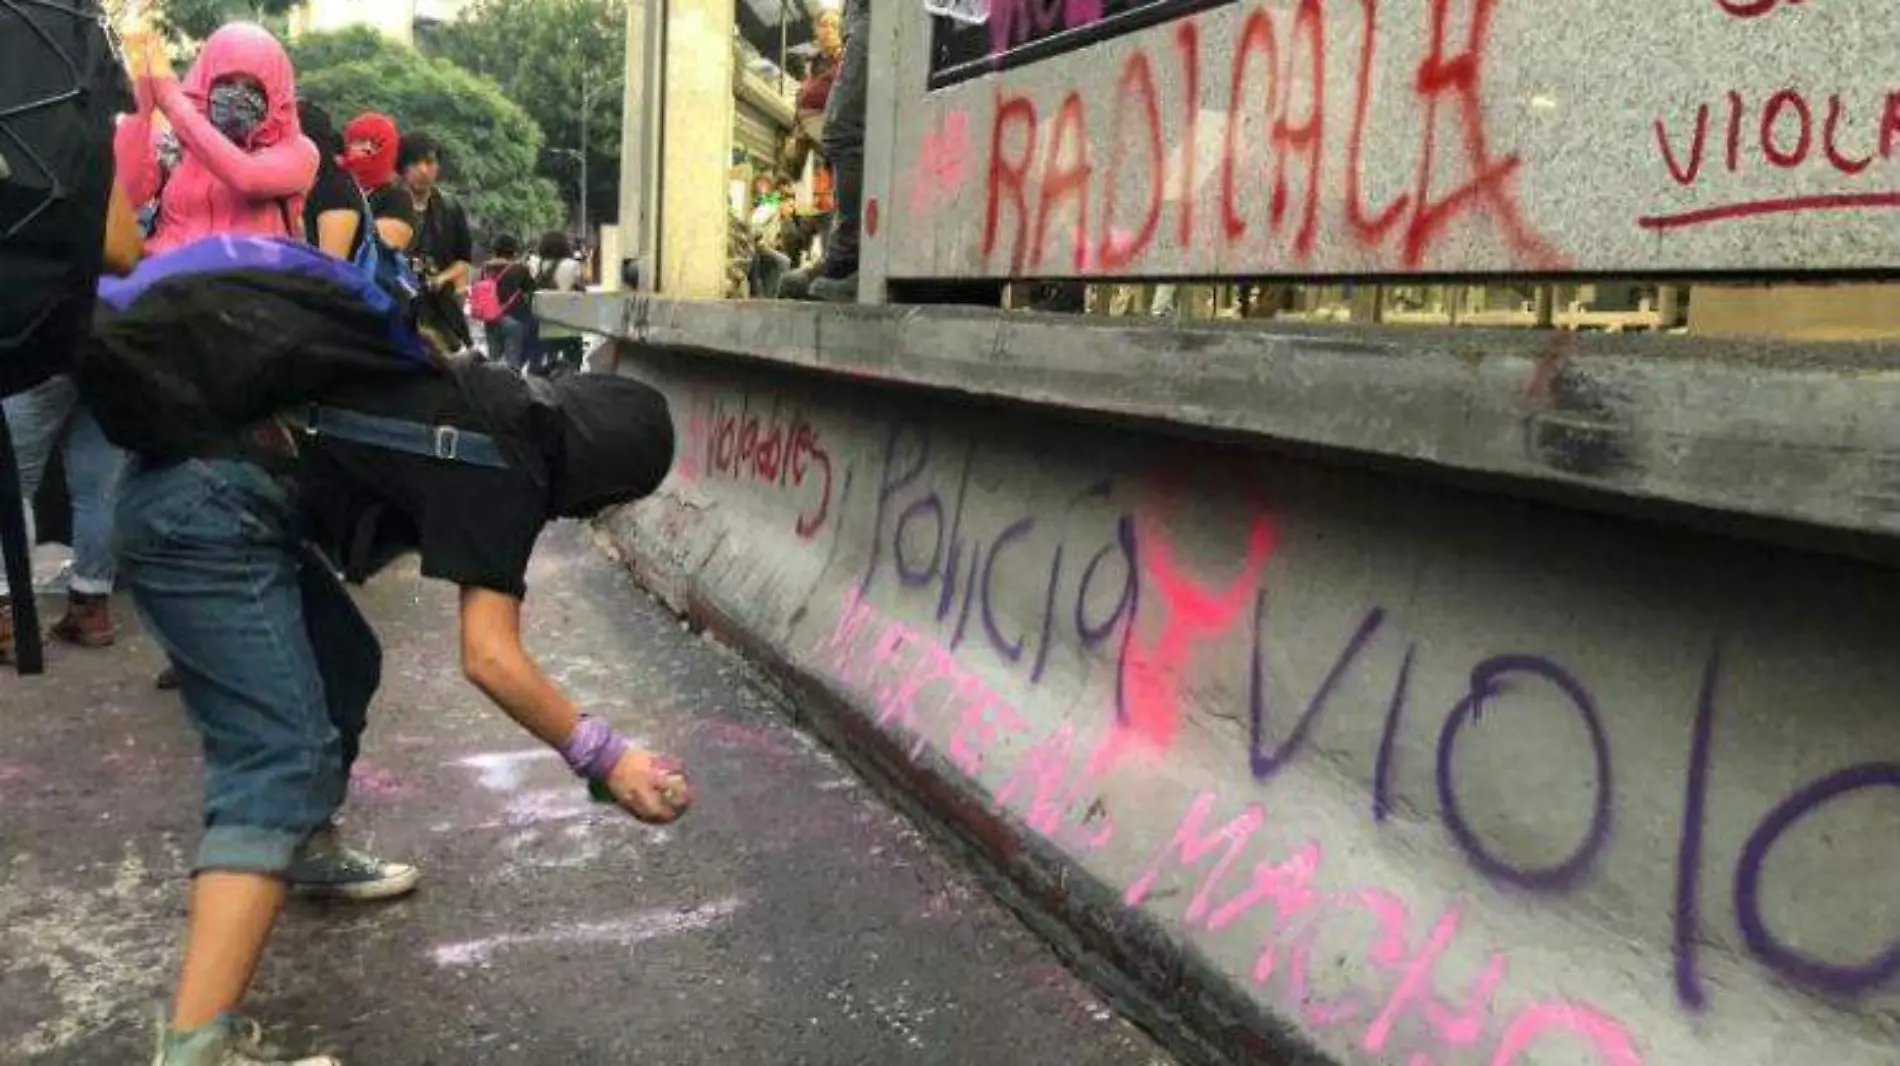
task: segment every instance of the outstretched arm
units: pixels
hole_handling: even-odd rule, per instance
[[[152,123],[145,114],[124,117],[114,132],[115,182],[132,205],[143,205],[157,195],[161,184],[161,170],[156,151]]]
[[[486,589],[466,586],[461,589],[460,608],[462,665],[466,677],[526,730],[556,750],[567,748],[582,720],[577,706],[535,663],[520,642],[520,598]],[[685,811],[690,799],[684,792],[684,780],[652,753],[630,748],[618,760],[604,782],[621,806],[644,821],[660,823],[672,821]]]
[[[143,255],[143,239],[136,211],[131,205],[121,187],[116,182],[111,189],[104,240],[103,265],[106,272],[121,276],[131,273]]]

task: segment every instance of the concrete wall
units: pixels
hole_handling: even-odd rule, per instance
[[[1428,481],[1175,438],[1151,427],[1088,423],[1039,407],[980,402],[799,370],[625,345],[621,367],[668,392],[682,441],[675,473],[657,497],[610,517],[605,526],[652,588],[778,670],[824,729],[995,862],[1047,931],[1200,1059],[1423,1065],[1894,1063],[1900,1051],[1900,655],[1900,579],[1872,565],[1435,485]]]

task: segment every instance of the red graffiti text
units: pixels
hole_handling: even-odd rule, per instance
[[[1671,123],[1662,115],[1652,122],[1659,161],[1675,185],[1693,189],[1719,184],[1721,176],[1746,171],[1827,171],[1837,180],[1875,186],[1824,194],[1750,200],[1674,213],[1645,216],[1638,223],[1647,229],[1664,230],[1765,215],[1832,210],[1900,207],[1900,192],[1885,187],[1881,175],[1890,168],[1873,169],[1875,159],[1892,160],[1900,146],[1900,91],[1891,92],[1871,106],[1851,107],[1837,91],[1824,98],[1784,87],[1754,100],[1733,89],[1720,102],[1699,104],[1691,121]]]
[[[679,473],[683,478],[720,477],[774,486],[788,492],[798,492],[805,501],[795,521],[795,532],[801,537],[811,537],[823,528],[829,517],[834,481],[832,462],[818,431],[802,417],[751,409],[749,397],[736,409],[725,407],[716,397],[694,403],[689,414],[685,442],[679,458]]]
[[[1301,0],[1293,5],[1251,8],[1235,34],[1204,34],[1198,19],[1177,20],[1165,46],[1137,47],[1125,56],[1110,100],[1088,99],[1073,89],[1053,98],[1009,91],[996,92],[991,117],[982,248],[986,260],[1006,259],[1011,274],[1125,272],[1143,263],[1172,204],[1174,233],[1183,252],[1207,229],[1221,248],[1267,252],[1295,266],[1313,259],[1324,238],[1339,237],[1361,257],[1410,269],[1425,269],[1453,226],[1475,222],[1493,227],[1510,255],[1528,266],[1551,269],[1565,262],[1528,221],[1514,190],[1522,156],[1493,148],[1486,124],[1484,74],[1496,0],[1429,0],[1426,40],[1409,43],[1380,39],[1381,0]],[[1382,145],[1381,156],[1413,145],[1411,163],[1384,204],[1368,204],[1364,171],[1369,137]],[[1375,73],[1401,42],[1415,50],[1407,101],[1380,101],[1374,117]],[[1226,105],[1222,129],[1200,130],[1202,70],[1218,81],[1214,101]],[[1196,172],[1201,137],[1218,137],[1219,160],[1213,173]],[[1358,37],[1342,41],[1327,30],[1352,24],[1327,6],[1360,13]],[[1329,69],[1344,64],[1351,93],[1328,95]],[[1090,116],[1099,112],[1108,143],[1092,144]],[[1233,41],[1229,51],[1212,52],[1203,40]],[[1219,225],[1197,226],[1197,212],[1210,212]]]

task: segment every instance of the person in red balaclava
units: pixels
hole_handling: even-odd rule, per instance
[[[398,180],[396,164],[400,145],[400,134],[394,121],[387,116],[372,112],[357,116],[345,126],[344,149],[340,163],[354,178],[367,197],[380,235],[391,248],[407,253],[413,240],[418,220],[413,197],[403,183]]]

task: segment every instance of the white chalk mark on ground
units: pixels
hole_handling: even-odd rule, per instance
[[[23,1033],[0,1033],[0,1062],[16,1062],[57,1051],[112,1024],[140,1014],[163,990],[163,984],[174,965],[177,928],[165,918],[179,906],[185,860],[175,846],[167,845],[164,869],[153,870],[128,846],[117,865],[91,866],[73,872],[90,882],[84,887],[50,884],[30,855],[19,855],[8,868],[0,868],[0,977],[17,989],[36,986],[57,1005],[51,1015]]]
[[[559,758],[554,751],[544,748],[537,748],[510,752],[483,753],[456,760],[456,765],[471,768],[477,771],[481,785],[493,791],[502,792],[513,791],[521,785],[526,772],[526,764]]]
[[[736,896],[685,910],[652,911],[617,921],[563,925],[532,933],[505,934],[435,947],[431,953],[436,964],[444,968],[484,964],[498,951],[509,948],[577,944],[631,947],[647,941],[705,929],[730,916],[743,906]]]

